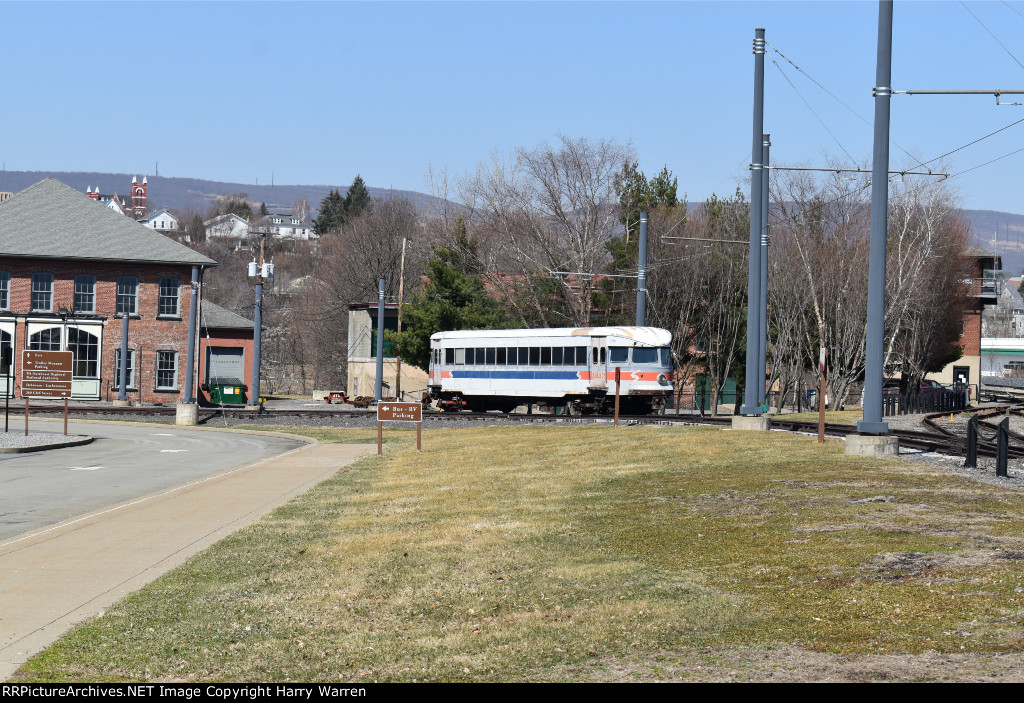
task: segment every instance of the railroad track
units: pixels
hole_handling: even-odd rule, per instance
[[[245,408],[201,407],[198,418],[204,423],[220,417],[236,421],[257,420],[272,422],[279,417],[284,424],[289,418],[372,418],[377,415],[374,409],[339,410],[322,408],[297,408],[252,410]],[[894,430],[890,433],[898,438],[901,446],[953,456],[966,456],[966,439],[935,422],[938,418],[945,417],[947,413],[936,413],[926,417],[923,422],[932,431]],[[424,412],[423,418],[435,421],[500,421],[518,423],[611,424],[612,416],[556,416],[545,414],[442,412],[430,410]],[[148,406],[126,407],[73,405],[68,408],[69,415],[79,417],[98,416],[137,416],[168,417],[176,415],[175,406]],[[732,416],[667,415],[620,416],[620,425],[692,425],[731,426]],[[987,431],[996,432],[996,423],[991,419],[1011,412],[1024,416],[1024,406],[1001,406],[977,411],[982,425]],[[772,420],[772,429],[811,434],[817,434],[817,423],[787,420],[776,415]],[[1009,457],[1024,459],[1024,435],[1010,431]],[[843,437],[856,432],[856,427],[848,425],[826,424],[825,433],[832,437]],[[978,456],[996,457],[996,443],[981,436],[978,445]],[[35,406],[32,414],[62,414],[63,408],[59,406]],[[20,414],[12,407],[12,416]]]

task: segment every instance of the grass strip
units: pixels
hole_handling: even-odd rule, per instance
[[[419,681],[614,680],[655,677],[701,660],[707,666],[729,648],[784,648],[839,654],[1019,652],[1024,644],[1024,496],[943,473],[926,465],[844,455],[841,443],[793,435],[663,427],[494,427],[424,432],[424,452],[412,450],[413,432],[393,429],[384,456],[365,459],[219,543],[81,627],[26,664],[14,680],[61,681]],[[288,429],[325,440],[376,441],[375,430]]]

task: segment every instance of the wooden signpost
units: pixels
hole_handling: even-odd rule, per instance
[[[378,455],[382,455],[382,427],[384,421],[392,421],[415,422],[417,431],[417,450],[421,451],[422,404],[417,402],[394,402],[380,401],[377,405],[378,445]]]
[[[62,398],[64,402],[64,434],[67,435],[68,401],[72,393],[73,356],[71,351],[44,351],[24,350],[22,360],[22,396],[25,400],[25,435],[28,436],[29,412],[29,401],[30,397],[43,398]]]

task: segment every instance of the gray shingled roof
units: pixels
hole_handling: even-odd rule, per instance
[[[129,218],[112,210],[53,178],[47,178],[0,202],[0,257],[25,257],[184,264],[198,266],[217,266],[216,262]]]
[[[221,307],[211,302],[204,300],[201,307],[201,328],[216,329],[241,329],[254,330],[254,322]]]

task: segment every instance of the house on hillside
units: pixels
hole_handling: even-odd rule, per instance
[[[177,218],[166,209],[162,209],[137,221],[150,228],[162,233],[174,233],[179,231],[179,224]]]
[[[233,241],[236,245],[247,240],[250,231],[249,222],[245,219],[233,213],[227,213],[204,221],[206,235],[208,239],[227,239]]]
[[[127,367],[132,399],[148,403],[175,403],[182,399],[185,383],[190,301],[193,295],[192,276],[218,263],[101,204],[50,177],[0,202],[0,346],[14,351],[13,381],[9,388],[5,378],[0,383],[10,398],[20,394],[21,350],[72,351],[73,359],[72,399],[97,400],[115,397],[120,375],[122,319],[129,317]],[[220,330],[210,326],[208,346],[229,346],[235,342],[229,334],[219,341]]]

